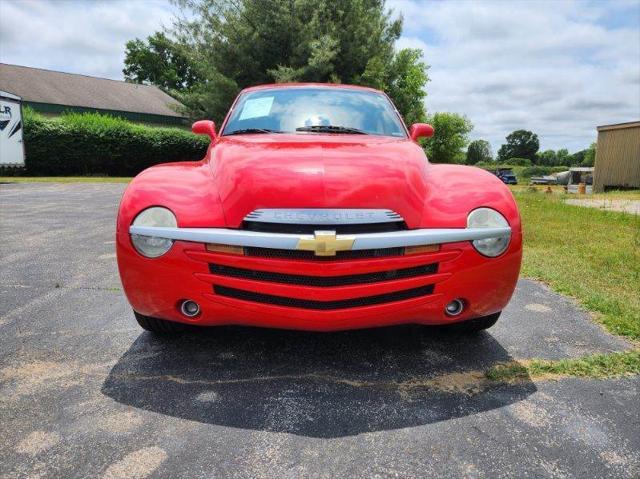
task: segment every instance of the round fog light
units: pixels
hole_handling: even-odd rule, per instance
[[[199,314],[200,310],[199,304],[194,301],[190,300],[186,300],[181,303],[181,307],[180,307],[182,314],[188,317],[194,317]]]
[[[456,316],[460,314],[463,310],[464,308],[464,304],[462,300],[458,299],[454,299],[454,300],[447,304],[445,308],[445,311],[447,315],[452,316]]]

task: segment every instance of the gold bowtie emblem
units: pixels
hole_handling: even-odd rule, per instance
[[[315,231],[313,239],[309,238],[304,238],[299,240],[296,249],[298,250],[313,251],[316,256],[335,256],[337,251],[350,251],[356,238],[349,236],[342,236],[338,238],[335,231]]]

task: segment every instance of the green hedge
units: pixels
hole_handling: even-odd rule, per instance
[[[46,118],[25,107],[23,114],[25,154],[25,168],[20,170],[12,169],[0,170],[0,174],[18,174],[34,176],[97,175],[120,176],[133,176],[146,168],[155,164],[175,161],[198,160],[204,157],[209,141],[207,137],[197,136],[186,130],[175,128],[159,128],[135,124],[119,118],[93,113],[71,113],[55,118]]]

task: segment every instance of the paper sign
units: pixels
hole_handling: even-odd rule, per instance
[[[244,120],[253,118],[262,117],[269,115],[271,108],[273,103],[274,97],[263,97],[259,98],[253,99],[248,99],[244,104],[242,111],[240,115],[239,120]]]

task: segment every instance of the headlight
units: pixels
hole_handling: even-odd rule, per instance
[[[482,228],[509,227],[507,220],[501,214],[494,210],[489,208],[479,208],[472,211],[467,218],[467,228]],[[510,235],[503,236],[472,241],[472,243],[476,250],[483,255],[490,257],[496,257],[503,253],[508,247],[510,240]]]
[[[175,216],[169,209],[161,207],[152,207],[143,211],[137,216],[133,222],[133,226],[166,227],[177,227],[177,221]],[[151,258],[156,258],[161,256],[167,252],[173,244],[173,240],[151,236],[147,236],[132,234],[131,239],[134,246],[137,251],[144,256]]]

